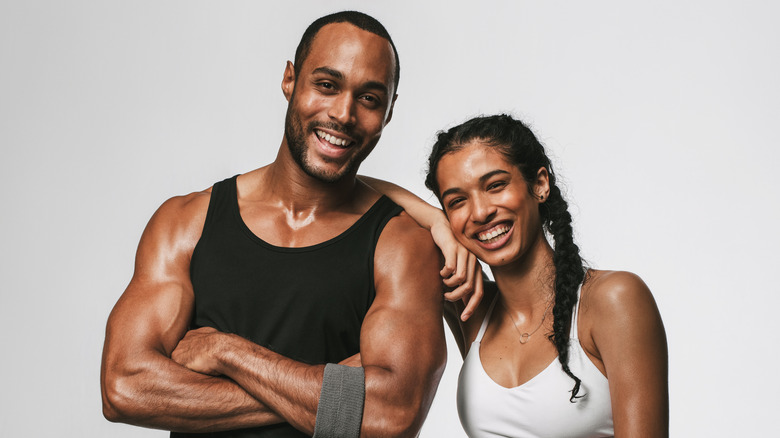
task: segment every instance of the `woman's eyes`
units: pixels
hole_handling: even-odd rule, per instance
[[[464,198],[455,198],[448,201],[447,205],[449,209],[455,208],[456,207],[461,204],[464,200]]]
[[[498,181],[488,184],[487,189],[489,191],[497,189],[505,186],[507,184],[503,181]]]

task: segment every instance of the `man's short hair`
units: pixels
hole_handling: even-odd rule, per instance
[[[372,33],[385,39],[390,43],[394,53],[396,65],[394,75],[395,89],[397,92],[400,75],[400,64],[397,50],[390,35],[382,24],[374,18],[364,13],[355,11],[343,11],[324,16],[316,20],[306,29],[296,50],[294,61],[294,69],[296,76],[296,81],[299,75],[301,66],[310,53],[312,42],[319,30],[326,25],[334,23],[349,23],[361,29]]]

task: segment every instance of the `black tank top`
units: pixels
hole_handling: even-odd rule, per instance
[[[195,298],[193,327],[210,326],[224,332],[236,334],[289,358],[309,364],[335,363],[359,352],[360,329],[364,318],[375,297],[373,259],[376,243],[386,223],[401,212],[400,206],[383,196],[347,230],[332,239],[312,246],[297,248],[277,247],[264,241],[251,232],[240,216],[237,197],[236,176],[214,184],[202,235],[193,252],[190,269]],[[305,436],[287,424],[279,426],[196,436],[243,437],[270,437]],[[188,436],[173,433],[173,437]]]

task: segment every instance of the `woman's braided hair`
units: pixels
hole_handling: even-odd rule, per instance
[[[477,117],[450,129],[439,133],[429,158],[426,186],[438,196],[440,192],[437,179],[437,165],[444,155],[458,151],[474,140],[479,140],[482,144],[495,148],[505,156],[508,161],[520,170],[530,191],[533,187],[539,168],[546,167],[549,177],[550,193],[548,199],[539,206],[543,227],[553,238],[553,262],[555,270],[554,285],[553,332],[547,337],[555,345],[563,371],[574,380],[575,384],[571,392],[570,402],[577,399],[582,381],[569,370],[569,325],[577,298],[577,291],[585,277],[586,271],[578,247],[574,242],[571,215],[568,210],[568,205],[556,183],[556,177],[549,159],[543,147],[531,130],[522,122],[508,115],[498,115]]]

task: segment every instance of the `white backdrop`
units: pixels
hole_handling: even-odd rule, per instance
[[[424,162],[435,132],[479,113],[511,112],[529,121],[553,154],[573,205],[578,240],[592,266],[638,272],[654,291],[666,326],[670,350],[671,427],[675,437],[765,436],[774,431],[780,381],[775,371],[780,328],[775,317],[780,300],[772,272],[780,265],[778,220],[780,87],[780,5],[770,1],[543,2],[517,1],[471,3],[406,1],[386,2],[346,1],[337,2],[1,0],[0,9],[0,199],[0,434],[9,437],[164,437],[165,433],[109,423],[102,418],[98,374],[106,316],[130,279],[136,244],[149,216],[167,197],[202,189],[227,176],[250,170],[272,160],[281,140],[285,102],[279,88],[285,61],[292,58],[301,33],[314,18],[340,9],[357,8],[378,17],[394,36],[403,68],[394,119],[361,172],[394,181],[432,200],[422,185]],[[452,343],[449,363],[422,437],[464,436],[456,416],[453,393],[460,360]]]

